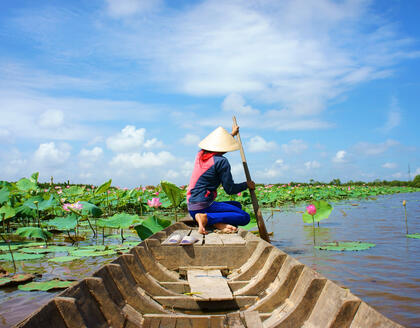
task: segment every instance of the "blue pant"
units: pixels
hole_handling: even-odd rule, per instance
[[[249,214],[241,209],[242,207],[240,203],[236,201],[217,202],[215,201],[208,207],[204,209],[193,211],[189,211],[191,216],[195,221],[195,215],[198,213],[206,213],[208,221],[207,226],[213,225],[217,223],[224,223],[236,226],[240,225],[242,226],[247,224],[250,222],[250,218]]]

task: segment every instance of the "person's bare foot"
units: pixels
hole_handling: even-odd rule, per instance
[[[222,231],[222,233],[231,233],[236,232],[237,228],[234,226],[229,224],[223,223],[217,223],[213,225],[218,229]]]
[[[199,226],[198,232],[201,234],[207,234],[206,229],[205,231],[205,226],[206,226],[208,221],[207,216],[207,214],[203,213],[197,213],[195,216],[195,220],[196,220]]]

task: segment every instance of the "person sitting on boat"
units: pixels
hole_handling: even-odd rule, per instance
[[[231,233],[237,231],[237,226],[249,224],[250,218],[249,214],[243,210],[241,204],[235,201],[216,202],[217,189],[221,184],[228,195],[236,194],[247,189],[255,189],[255,183],[252,181],[236,184],[233,180],[230,165],[227,159],[223,156],[226,152],[238,150],[240,146],[234,137],[239,132],[239,127],[234,125],[231,134],[222,127],[217,128],[199,143],[200,150],[197,154],[193,171],[187,191],[187,203],[189,212],[192,218],[198,223],[199,229],[199,233],[206,234],[206,226],[212,226],[227,233]]]

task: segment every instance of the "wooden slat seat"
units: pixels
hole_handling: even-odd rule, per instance
[[[233,296],[226,279],[222,274],[220,270],[207,270],[191,269],[187,271],[188,282],[190,286],[191,292],[194,296],[195,292],[200,301],[207,300],[232,300]]]

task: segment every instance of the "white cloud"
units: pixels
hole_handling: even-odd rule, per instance
[[[39,125],[43,128],[57,128],[63,125],[64,121],[64,113],[60,110],[47,110],[41,114],[39,121]]]
[[[401,110],[399,106],[398,101],[396,97],[392,97],[390,108],[387,114],[387,120],[384,125],[380,130],[385,133],[389,132],[396,127],[400,125],[401,121]]]
[[[399,37],[393,25],[373,15],[366,1],[293,0],[285,1],[233,1],[225,2],[206,0],[184,7],[182,11],[163,13],[146,20],[128,22],[121,31],[113,25],[103,31],[110,37],[114,37],[108,48],[116,55],[145,62],[153,79],[160,81],[178,92],[195,95],[214,95],[239,94],[270,103],[278,103],[292,112],[301,115],[315,115],[323,111],[330,100],[336,99],[351,88],[360,83],[389,76],[391,67],[402,59],[419,57],[419,53],[407,50],[413,41]],[[136,12],[136,6],[130,1],[128,6],[120,5],[122,14]],[[367,21],[371,23],[369,30],[359,28]]]
[[[52,167],[63,164],[68,160],[70,156],[69,145],[65,144],[61,144],[58,148],[53,141],[48,143],[44,143],[40,144],[39,148],[35,151],[34,155],[34,159],[37,164],[43,166],[48,167]]]
[[[82,148],[79,154],[79,160],[80,158],[79,165],[83,168],[91,168],[103,155],[103,151],[101,147],[97,146],[93,148],[89,150],[89,149]]]
[[[393,169],[397,167],[397,164],[395,163],[389,162],[387,162],[383,164],[382,167],[385,168],[389,169]]]
[[[297,154],[301,153],[308,148],[307,144],[302,140],[298,139],[293,139],[287,144],[282,144],[281,147],[283,151],[287,154]]]
[[[181,139],[181,143],[183,143],[185,145],[198,145],[198,144],[200,141],[201,140],[199,136],[194,134],[187,134]]]
[[[179,177],[179,172],[178,172],[174,170],[171,169],[167,171],[163,177],[166,180],[170,180],[175,179]]]
[[[148,149],[152,149],[161,148],[163,147],[163,143],[155,138],[147,140],[146,141],[144,144],[144,147]]]
[[[107,138],[106,143],[108,148],[116,152],[127,152],[140,149],[143,146],[145,137],[146,130],[144,128],[136,129],[136,126],[128,125],[122,129],[121,132],[114,136]]]
[[[391,139],[389,139],[384,142],[375,144],[374,143],[364,142],[360,142],[355,145],[354,146],[354,150],[359,153],[363,155],[369,156],[373,156],[381,154],[388,150],[390,148],[400,144],[396,141]]]
[[[259,114],[259,111],[254,109],[250,106],[249,105],[245,105],[245,101],[241,95],[234,93],[230,93],[224,100],[222,104],[222,109],[225,111],[233,112],[239,114]]]
[[[343,163],[347,161],[346,156],[347,152],[344,150],[339,150],[341,151],[337,151],[337,152],[333,158],[332,161],[335,163]]]
[[[284,160],[282,159],[277,159],[275,162],[275,167],[276,167],[282,170],[288,170],[289,168],[289,166],[285,164]]]
[[[136,127],[131,125],[127,125],[116,135],[109,137],[106,141],[107,147],[115,152],[120,153],[130,152],[137,151],[144,147],[149,149],[154,148],[159,148],[163,146],[163,143],[155,138],[151,139],[145,140],[146,129],[142,128],[136,129]]]
[[[274,150],[277,146],[275,142],[271,141],[267,141],[263,138],[260,136],[256,136],[251,138],[249,143],[248,146],[248,150],[251,152],[265,152]]]
[[[107,11],[110,16],[116,18],[130,16],[141,13],[148,13],[158,8],[161,4],[162,0],[106,0],[107,6]]]
[[[320,163],[314,160],[315,161],[309,161],[304,163],[305,166],[307,170],[316,169],[321,167]]]
[[[112,158],[110,165],[117,167],[120,169],[126,168],[128,169],[133,168],[137,169],[142,168],[149,168],[163,166],[175,160],[175,157],[170,153],[166,151],[163,151],[158,153],[149,152],[139,153],[121,153]]]
[[[393,174],[392,173],[392,177],[398,179],[402,178],[404,175],[402,172],[397,172]]]

